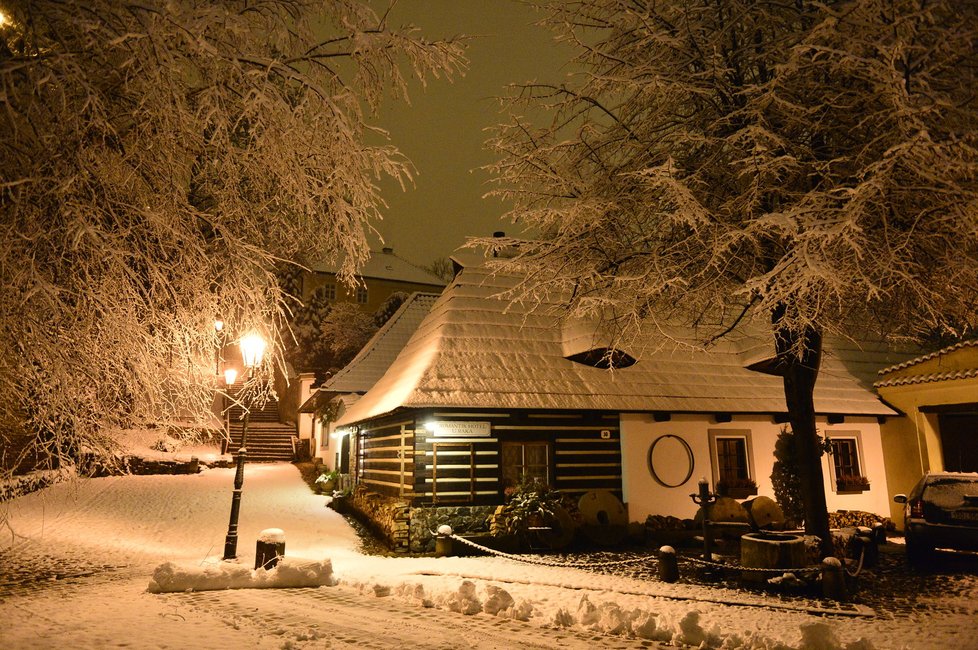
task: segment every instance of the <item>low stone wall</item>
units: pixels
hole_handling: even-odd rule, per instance
[[[372,492],[361,486],[356,487],[347,499],[348,506],[363,521],[396,553],[433,553],[435,545],[433,532],[441,525],[448,523],[456,534],[489,534],[488,520],[495,510],[496,506],[411,506],[404,500]]]
[[[148,459],[137,457],[127,457],[125,464],[131,474],[140,475],[179,474],[197,474],[200,470],[200,461],[195,457],[188,461],[156,460]]]
[[[68,467],[55,470],[41,470],[21,475],[17,475],[6,478],[0,479],[0,502],[4,501],[42,489],[58,483],[76,478],[75,467]]]
[[[409,548],[412,553],[429,553],[435,550],[435,541],[432,532],[439,526],[445,524],[451,526],[455,534],[485,534],[489,533],[488,520],[497,507],[489,504],[489,506],[420,506],[412,508],[410,514],[410,525]]]

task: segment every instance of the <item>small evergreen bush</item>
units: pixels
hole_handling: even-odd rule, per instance
[[[775,460],[771,477],[775,498],[784,513],[787,527],[795,527],[800,525],[804,518],[804,509],[801,491],[801,484],[798,469],[798,459],[797,446],[793,434],[786,425],[777,436],[774,453]]]

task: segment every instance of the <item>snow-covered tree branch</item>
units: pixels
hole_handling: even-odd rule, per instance
[[[412,27],[393,27],[391,12],[380,16],[361,2],[296,0],[218,2],[92,0],[40,1],[2,4],[7,20],[0,28],[0,301],[4,305],[0,355],[1,419],[9,430],[26,426],[44,452],[54,457],[76,455],[83,447],[102,453],[111,445],[101,435],[104,425],[199,419],[208,411],[213,391],[214,318],[223,318],[232,337],[257,328],[281,351],[285,301],[273,271],[279,260],[334,259],[347,279],[368,256],[367,237],[383,206],[377,183],[385,175],[410,183],[412,166],[392,145],[382,144],[367,119],[386,94],[406,99],[406,78],[453,77],[466,65],[459,40],[424,41]]]

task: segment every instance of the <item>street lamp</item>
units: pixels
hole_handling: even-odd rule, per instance
[[[223,344],[222,333],[224,326],[224,322],[220,319],[216,319],[214,322],[215,336],[215,375],[220,375],[220,370],[221,354],[223,351]]]
[[[243,361],[245,368],[250,370],[259,366],[266,347],[266,341],[258,334],[253,332],[241,338],[240,343]]]
[[[246,445],[250,414],[250,404],[245,407],[243,419],[241,444],[236,459],[236,469],[228,530],[226,538],[223,560],[231,560],[236,558],[237,532],[244,473],[244,468],[247,452]],[[240,341],[241,352],[246,374],[250,374],[254,369],[260,366],[266,345],[264,339],[255,332],[242,337]]]

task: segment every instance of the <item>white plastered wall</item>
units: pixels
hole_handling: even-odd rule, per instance
[[[716,479],[711,459],[709,431],[750,432],[752,477],[758,486],[758,494],[774,498],[770,476],[774,461],[773,451],[777,436],[783,426],[764,416],[734,416],[730,422],[715,423],[709,415],[674,415],[669,421],[655,422],[650,414],[621,414],[621,437],[623,464],[623,490],[631,521],[643,522],[650,515],[669,515],[681,518],[693,518],[697,508],[689,495],[698,491],[697,481],[705,477],[713,487]],[[890,511],[888,502],[879,424],[875,418],[847,417],[844,423],[829,425],[824,418],[818,418],[817,426],[821,435],[858,434],[861,472],[870,479],[870,490],[855,494],[837,494],[829,455],[821,457],[828,510],[860,510],[888,516]],[[661,482],[655,480],[650,469],[649,452],[654,442],[653,464]],[[688,480],[681,482],[688,473]]]

